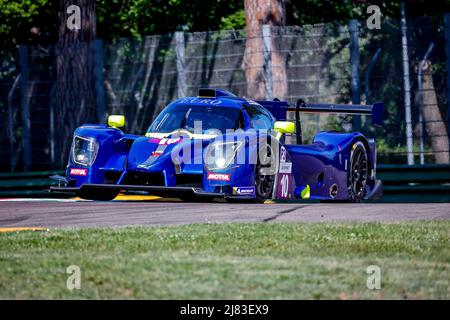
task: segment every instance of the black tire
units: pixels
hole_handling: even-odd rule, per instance
[[[364,145],[361,141],[356,141],[352,146],[347,174],[348,200],[350,202],[360,202],[364,198],[369,175],[369,163],[366,149]]]
[[[89,200],[104,201],[110,201],[114,199],[119,194],[119,190],[97,190],[95,191],[80,191],[78,194],[79,197],[83,199]]]
[[[274,167],[276,159],[275,153],[270,143],[266,143],[260,147],[258,154],[259,155],[263,152],[266,152],[265,156],[269,159],[267,163],[261,163],[260,156],[258,156],[257,164],[255,166],[255,193],[256,197],[253,202],[259,203],[263,203],[272,197],[274,186],[276,173],[272,170]]]
[[[257,163],[255,166],[255,194],[256,198],[252,199],[244,199],[229,197],[231,198],[225,198],[226,203],[263,203],[267,200],[271,198],[273,191],[275,179],[275,174],[264,174],[265,172],[260,173],[265,168],[270,168],[272,161],[276,161],[276,156],[270,144],[266,143],[260,147],[260,151],[258,152],[258,158]],[[264,148],[269,153],[267,154],[271,160],[266,164],[262,164],[259,157],[259,152],[264,152]]]

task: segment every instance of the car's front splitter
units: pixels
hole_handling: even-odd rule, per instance
[[[90,192],[94,193],[97,191],[106,190],[129,191],[144,191],[156,196],[171,197],[177,197],[183,195],[191,195],[201,197],[225,197],[227,194],[220,192],[207,192],[200,188],[190,187],[175,187],[155,186],[133,185],[100,184],[84,184],[79,187],[50,187],[50,192],[59,192],[79,194],[81,191],[86,192]]]

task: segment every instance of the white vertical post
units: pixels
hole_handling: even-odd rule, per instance
[[[413,137],[411,109],[411,96],[410,87],[409,64],[408,51],[407,30],[407,26],[405,10],[405,5],[402,1],[400,5],[401,13],[401,24],[402,46],[403,77],[404,79],[404,99],[405,113],[406,131],[407,153],[407,161],[408,165],[414,164],[413,145]]]
[[[273,92],[272,69],[272,61],[271,54],[272,50],[271,27],[270,25],[262,25],[262,33],[264,45],[264,64],[263,71],[264,69],[265,89],[265,95],[267,100],[273,100]]]
[[[177,79],[177,94],[178,98],[186,97],[187,93],[187,87],[185,69],[185,51],[184,32],[175,32],[175,43],[176,57]]]

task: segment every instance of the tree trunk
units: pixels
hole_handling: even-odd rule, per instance
[[[246,16],[246,24],[247,38],[245,51],[244,55],[243,66],[245,72],[247,85],[247,94],[249,98],[256,99],[264,99],[266,95],[265,92],[264,65],[264,43],[262,37],[262,25],[267,24],[273,26],[284,26],[286,21],[285,0],[244,0],[244,4]],[[275,37],[271,37],[272,44],[271,48],[272,70],[273,93],[276,98],[284,99],[287,93],[286,56],[280,50],[283,46],[281,37]]]
[[[427,61],[424,66],[423,73],[423,117],[425,124],[426,131],[431,140],[432,148],[435,155],[435,162],[439,164],[445,164],[449,163],[449,140],[445,123],[440,112],[432,77],[431,62]]]
[[[72,134],[76,127],[84,123],[96,121],[96,103],[93,46],[96,33],[95,0],[60,0],[59,13],[60,22],[59,31],[59,36],[56,53],[56,70],[57,74],[56,89],[56,104],[55,123],[56,131],[60,134],[56,144],[57,152],[60,156],[60,163],[63,164],[66,158],[72,141]],[[71,5],[76,5],[80,8],[81,14],[81,20],[80,29],[71,30],[67,26],[67,20],[72,14],[67,14],[67,8]]]

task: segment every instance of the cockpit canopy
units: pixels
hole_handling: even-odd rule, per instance
[[[227,129],[244,129],[244,117],[241,109],[233,107],[219,106],[221,107],[210,106],[179,104],[171,104],[161,112],[149,128],[147,133],[169,133],[180,129],[184,129],[194,133],[207,133],[213,130],[219,131],[225,134]]]

